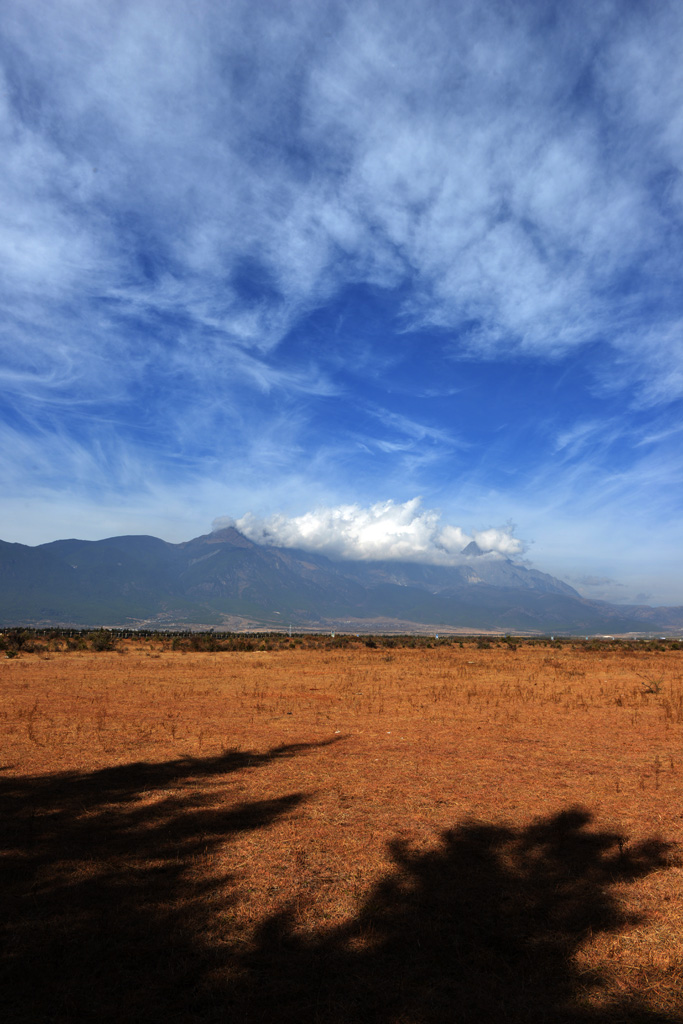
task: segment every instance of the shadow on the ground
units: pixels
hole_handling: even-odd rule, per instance
[[[283,745],[262,753],[228,751],[221,756],[126,764],[96,771],[0,778],[0,1015],[5,1022],[192,1020],[195,1009],[194,993],[223,950],[206,951],[197,940],[211,906],[230,911],[231,876],[202,879],[201,867],[236,834],[261,829],[301,804],[307,795],[295,792],[276,799],[240,803],[225,798],[228,775],[280,762],[335,742]]]
[[[87,1022],[245,1022],[415,1024],[506,1022],[673,1024],[674,1020],[633,999],[598,1010],[580,1009],[582,994],[601,985],[599,976],[579,973],[573,957],[585,937],[630,925],[611,892],[615,883],[633,881],[673,862],[670,845],[655,841],[629,848],[618,834],[592,830],[589,813],[577,807],[519,829],[467,823],[445,833],[435,850],[416,853],[399,841],[392,845],[394,867],[368,895],[349,925],[301,936],[288,910],[258,923],[250,943],[230,931],[231,879],[195,871],[236,833],[263,828],[307,799],[302,793],[224,808],[220,793],[227,774],[305,754],[315,744],[276,748],[265,754],[230,753],[221,757],[121,766],[92,773],[1,779],[3,940],[2,1005],[7,1024]]]
[[[591,1024],[613,1021],[647,1024],[683,1019],[650,1011],[643,1000],[626,999],[594,1011],[581,1006],[581,997],[601,984],[601,977],[578,972],[573,959],[580,942],[592,935],[638,923],[621,912],[609,889],[616,883],[634,880],[675,861],[671,845],[653,840],[628,849],[620,835],[589,830],[591,815],[583,808],[573,808],[519,830],[469,823],[443,833],[438,849],[414,854],[402,841],[391,844],[395,869],[376,886],[349,925],[313,939],[298,938],[287,911],[261,925],[256,952],[249,959],[251,978],[238,998],[242,1019],[256,1022],[316,1020],[347,1024],[354,1022],[436,1024],[493,1022]],[[268,1004],[281,1007],[275,1019]],[[278,979],[276,993],[270,990],[273,978]]]

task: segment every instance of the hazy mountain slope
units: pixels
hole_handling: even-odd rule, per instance
[[[386,583],[415,587],[444,595],[458,592],[461,587],[468,587],[482,583],[497,587],[525,589],[547,594],[559,594],[580,599],[579,593],[565,583],[547,574],[518,565],[509,560],[494,556],[481,555],[471,557],[463,564],[455,566],[439,566],[415,563],[384,562],[372,562],[334,563],[341,572],[350,574],[367,585]]]
[[[268,625],[310,625],[379,618],[471,628],[527,629],[583,633],[672,628],[683,625],[681,609],[626,608],[585,600],[567,585],[546,574],[471,549],[463,563],[454,567],[385,562],[340,562],[306,551],[260,546],[231,528],[173,545],[148,536],[118,537],[100,541],[63,540],[35,547],[0,542],[0,624],[124,625],[144,621],[179,624],[221,624],[224,616],[240,616]]]
[[[187,562],[180,576],[180,587],[187,597],[209,605],[223,613],[263,616],[276,621],[291,616],[309,619],[312,611],[322,617],[342,614],[350,607],[361,607],[365,589],[358,583],[341,575],[326,559],[292,550],[262,547],[248,540],[233,529],[228,529],[197,538],[181,546]]]
[[[94,542],[75,540],[59,541],[33,548],[21,545],[3,545],[0,549],[0,616],[2,621],[26,621],[81,622],[88,624],[124,622],[162,612],[171,606],[189,610],[187,599],[173,586],[177,571],[173,558],[174,546],[152,537],[123,537]]]
[[[0,541],[0,621],[7,623],[30,621],[34,619],[58,617],[62,608],[69,607],[79,600],[78,584],[61,559],[40,547],[35,548]]]

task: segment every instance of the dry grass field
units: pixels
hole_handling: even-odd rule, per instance
[[[118,651],[29,652],[0,661],[0,776],[3,1020],[14,1022],[365,1022],[411,1024],[446,1022],[670,1022],[683,1020],[683,872],[678,846],[683,830],[683,652],[572,647],[447,645],[430,649],[348,647],[219,653],[183,653],[154,642],[120,644]]]

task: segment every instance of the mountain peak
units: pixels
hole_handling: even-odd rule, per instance
[[[201,542],[208,544],[225,544],[232,547],[245,548],[253,548],[257,546],[240,533],[235,527],[227,527],[201,536],[189,543]]]
[[[479,556],[485,553],[479,546],[475,541],[471,541],[461,552],[462,555],[469,556]]]

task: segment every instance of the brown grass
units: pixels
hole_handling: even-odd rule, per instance
[[[472,644],[431,649],[282,650],[247,653],[179,653],[130,643],[122,652],[29,654],[0,662],[0,796],[4,913],[3,1004],[8,1022],[137,1021],[362,1021],[427,1024],[445,1021],[683,1021],[683,871],[676,848],[683,820],[683,652],[530,648],[482,650]]]

